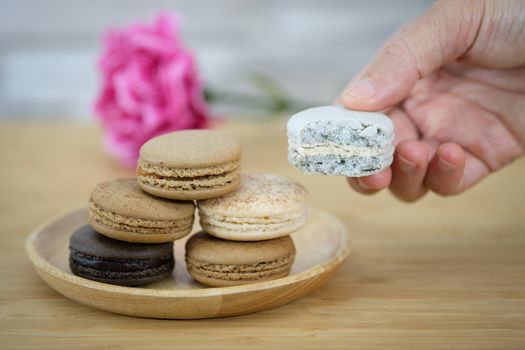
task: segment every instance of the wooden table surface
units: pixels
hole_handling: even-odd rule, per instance
[[[0,122],[0,156],[2,167],[0,177],[0,348],[103,348],[122,349],[170,347],[231,348],[338,348],[375,349],[438,348],[525,349],[525,159],[518,161],[463,195],[447,199],[431,195],[416,204],[403,204],[386,192],[370,197],[359,196],[348,189],[343,178],[302,175],[287,164],[284,120],[273,119],[258,122],[240,121],[227,123],[224,128],[237,136],[243,144],[243,166],[246,171],[271,172],[290,176],[308,187],[312,204],[336,214],[347,226],[352,244],[351,255],[330,281],[314,294],[277,309],[250,315],[220,319],[188,321],[141,319],[112,314],[87,307],[65,298],[47,286],[32,269],[23,249],[24,240],[33,228],[51,215],[86,201],[93,187],[102,180],[131,174],[103,152],[100,146],[100,132],[95,125],[63,122]]]

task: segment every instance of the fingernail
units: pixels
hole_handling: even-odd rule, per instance
[[[456,165],[448,162],[443,159],[444,158],[439,158],[438,165],[439,168],[443,171],[448,172],[454,170],[456,167]]]
[[[362,178],[358,178],[357,181],[360,187],[366,190],[371,190],[371,188],[366,184],[362,181]]]
[[[399,157],[399,168],[402,172],[407,173],[411,172],[416,168],[416,164],[405,159],[401,157]]]
[[[375,95],[377,90],[375,85],[370,79],[364,78],[356,81],[352,83],[346,91],[344,95],[349,95],[353,97],[364,98],[370,98]]]
[[[461,191],[463,189],[463,185],[465,180],[465,173],[464,173],[457,186],[456,187],[456,192]]]

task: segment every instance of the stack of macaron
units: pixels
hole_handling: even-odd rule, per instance
[[[186,243],[186,262],[188,271],[195,280],[214,286],[228,286],[275,279],[289,275],[295,256],[294,243],[289,235],[304,225],[307,215],[306,189],[288,178],[271,174],[243,174],[238,188],[224,196],[197,201],[201,226],[203,231],[191,237]]]
[[[117,179],[96,185],[89,200],[88,223],[73,232],[70,241],[70,267],[73,274],[96,281],[125,286],[138,286],[161,280],[171,274],[175,264],[173,242],[184,237],[192,231],[196,200],[203,230],[191,237],[186,244],[186,261],[188,271],[195,280],[214,286],[228,286],[278,278],[288,275],[295,256],[294,244],[289,235],[305,223],[307,214],[306,193],[303,187],[284,177],[269,174],[247,175],[240,173],[240,145],[234,138],[221,132],[206,130],[176,131],[150,140],[141,147],[137,170],[137,178]]]

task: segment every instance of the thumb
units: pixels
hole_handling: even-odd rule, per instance
[[[370,63],[348,86],[338,98],[338,102],[348,108],[360,110],[382,110],[394,106],[406,98],[414,87],[417,81],[443,65],[459,58],[472,46],[476,38],[483,14],[483,1],[473,0],[465,1],[444,0],[436,2],[425,15],[402,27],[386,42],[384,46]]]

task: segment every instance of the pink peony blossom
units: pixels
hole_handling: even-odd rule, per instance
[[[160,14],[152,25],[132,24],[121,30],[110,30],[105,34],[103,52],[98,63],[98,67],[102,77],[102,87],[94,105],[94,109],[105,130],[104,141],[107,150],[127,166],[134,167],[138,158],[140,147],[152,137],[174,130],[204,128],[209,126],[209,114],[202,92],[202,85],[199,79],[193,56],[183,45],[177,35],[178,21],[171,17]]]

